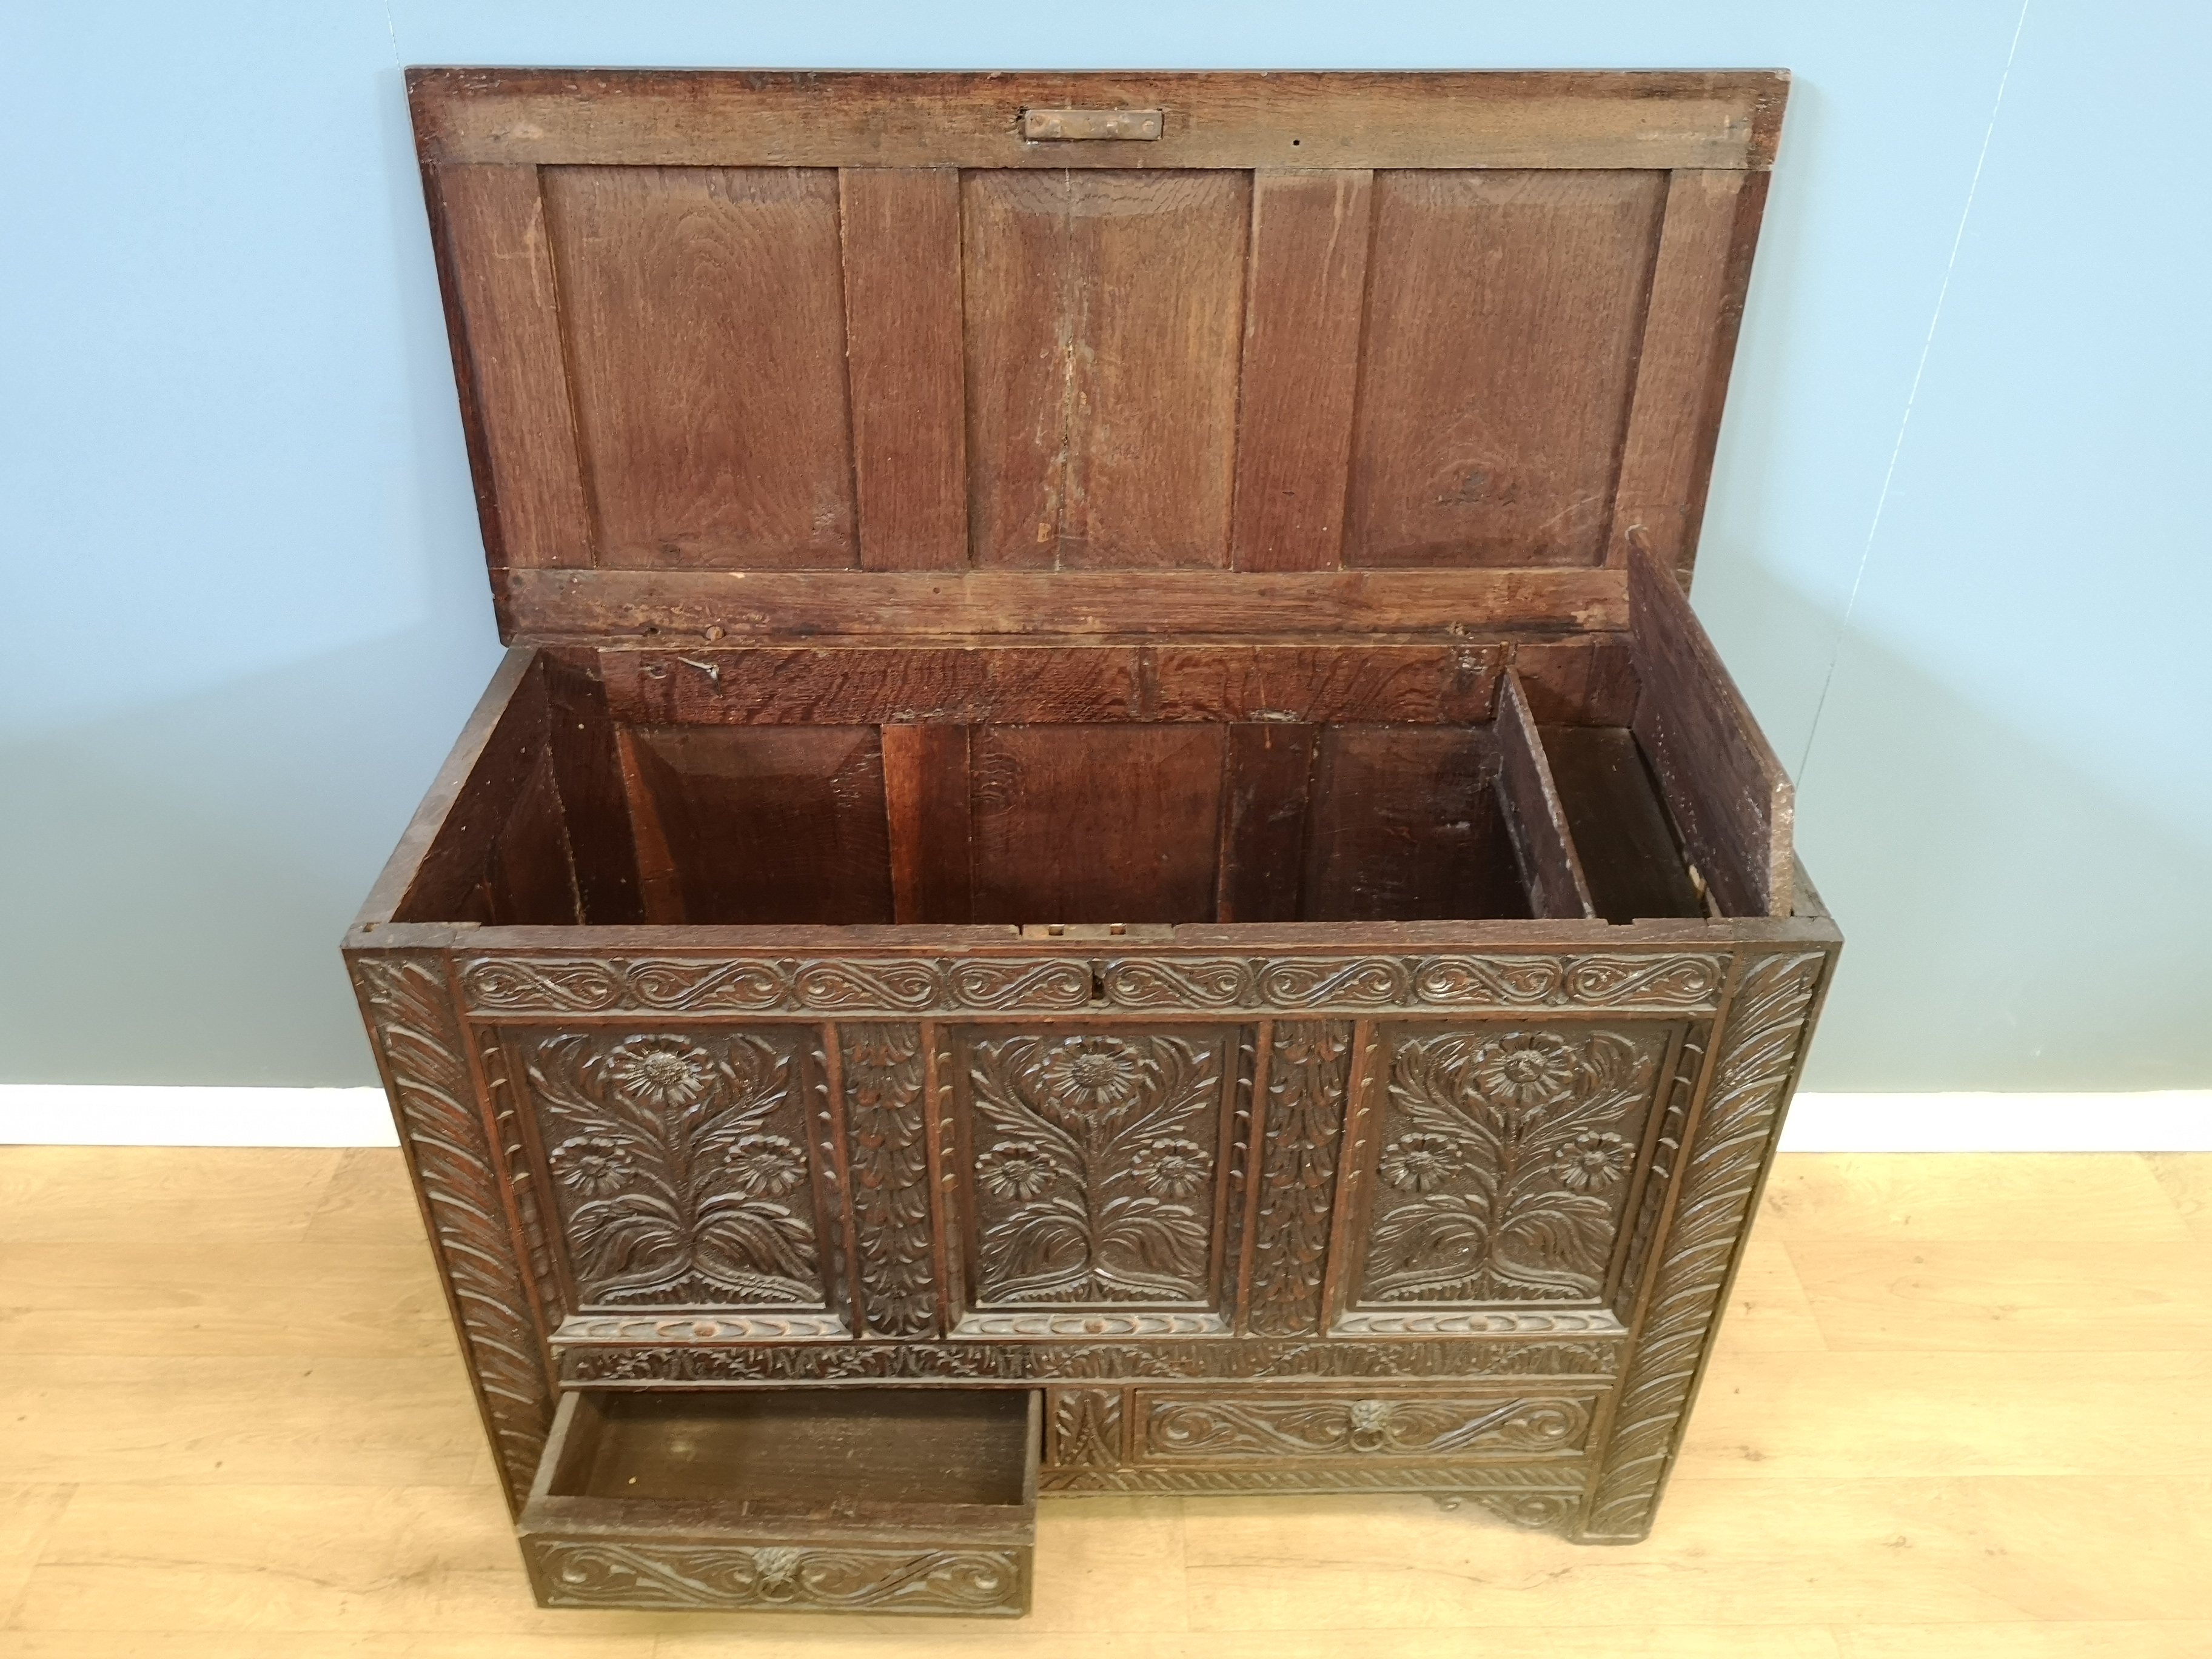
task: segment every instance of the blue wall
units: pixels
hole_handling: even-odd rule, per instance
[[[1851,939],[1809,1080],[1827,1089],[2088,1089],[2212,1085],[2212,1025],[2191,939],[2212,925],[2212,776],[2202,731],[2212,707],[2205,512],[2194,498],[2209,445],[2206,195],[2193,159],[2212,29],[2201,9],[2057,0],[1793,4],[1122,5],[1106,11],[1006,4],[494,5],[471,0],[10,8],[0,270],[6,649],[0,652],[0,1076],[18,1080],[345,1083],[373,1077],[333,947],[497,655],[400,88],[404,62],[899,66],[1769,66],[1798,75],[1712,495],[1695,598],[1802,787],[1802,850]]]

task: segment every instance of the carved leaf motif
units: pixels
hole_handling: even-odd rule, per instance
[[[1113,1468],[1121,1463],[1122,1395],[1119,1389],[1061,1389],[1054,1394],[1053,1462],[1059,1467]]]
[[[1019,1612],[1022,1579],[1019,1559],[1011,1551],[927,1551],[637,1541],[582,1541],[532,1537],[527,1541],[551,1605],[605,1607],[916,1611],[977,1613]]]
[[[531,1093],[538,1108],[579,1292],[586,1305],[822,1305],[805,1122],[794,1091],[787,1034],[550,1032],[523,1035]]]
[[[788,989],[787,977],[777,963],[765,961],[685,960],[680,959],[646,959],[635,963],[629,973],[628,988],[635,1004],[655,1010],[755,1012],[774,1008],[783,1003]]]
[[[621,995],[623,979],[618,965],[597,961],[533,957],[528,958],[481,958],[469,963],[462,975],[464,989],[473,1006],[491,1010],[538,1008],[592,1012],[611,1007]]]
[[[806,964],[794,975],[793,993],[801,1006],[830,1011],[860,1008],[884,1008],[920,1011],[939,1002],[943,989],[942,974],[935,963],[915,960],[871,962],[837,960]]]
[[[1405,1002],[1409,977],[1404,963],[1388,958],[1340,959],[1285,958],[1267,965],[1261,975],[1261,994],[1271,1003],[1290,1008],[1312,1008],[1332,1005],[1356,1007],[1381,1007]]]
[[[1255,1331],[1285,1335],[1319,1331],[1320,1298],[1335,1188],[1349,1061],[1350,1027],[1343,1024],[1284,1022],[1275,1024],[1268,1063],[1263,1158],[1256,1198],[1258,1207],[1251,1286],[1250,1326]]]
[[[1090,1001],[1092,984],[1087,963],[1077,961],[1013,962],[982,959],[958,963],[951,971],[956,1000],[969,1006],[985,1010],[1082,1007]]]
[[[1672,1230],[1663,1241],[1645,1322],[1623,1382],[1621,1399],[1584,1536],[1629,1540],[1644,1535],[1671,1457],[1677,1431],[1760,1176],[1770,1153],[1826,958],[1815,952],[1757,957],[1744,969],[1722,1034],[1711,1095],[1692,1129]]]
[[[1489,1030],[1399,1037],[1395,1050],[1362,1290],[1364,1301],[1459,1304],[1593,1297],[1601,1288],[1664,1036],[1656,1030],[1563,1032]]]
[[[1236,1006],[1251,1001],[1252,965],[1240,959],[1139,958],[1109,963],[1101,975],[1107,1000],[1124,1007],[1184,1007],[1214,1008]]]
[[[1447,1005],[1506,1006],[1534,1005],[1554,1000],[1562,981],[1562,964],[1557,957],[1455,957],[1431,958],[1422,963],[1415,976],[1414,991],[1423,1002]]]
[[[980,1226],[979,1306],[1019,1304],[1206,1304],[1213,1180],[1210,1149],[1217,1144],[1222,1090],[1221,1038],[1130,1035],[1014,1036],[973,1042],[969,1049],[969,1098],[980,1154],[975,1192]]]
[[[937,1321],[937,1296],[933,1277],[925,1123],[921,1102],[924,1071],[919,1029],[913,1025],[844,1025],[840,1030],[851,1190],[860,1251],[859,1274],[865,1322],[871,1331],[902,1336],[930,1330]]]
[[[460,1331],[511,1504],[518,1505],[527,1492],[551,1422],[552,1388],[539,1358],[543,1345],[500,1202],[497,1165],[475,1103],[463,1054],[459,1022],[451,1005],[442,957],[381,956],[356,957],[353,966],[429,1220],[433,1248],[453,1295]]]
[[[1574,1001],[1607,1005],[1633,1001],[1689,1006],[1707,1003],[1717,994],[1725,963],[1719,957],[1574,957],[1566,974],[1566,989]]]

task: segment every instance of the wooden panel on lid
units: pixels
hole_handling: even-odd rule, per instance
[[[1680,574],[1690,568],[1785,79],[1765,74],[837,75],[437,70],[411,81],[502,634],[512,641],[646,636],[1269,635],[1620,628],[1626,614],[1629,532]]]
[[[976,171],[963,183],[970,433],[977,565],[1044,568],[1218,567],[1225,564],[1250,178],[1243,173],[1168,173]]]
[[[1778,71],[1583,71],[1389,73],[872,73],[418,68],[409,71],[419,144],[428,162],[631,165],[1075,168],[1299,167],[1764,168],[1771,165],[1788,78]],[[1020,114],[1029,107],[1161,110],[1164,126],[1159,140],[1057,143],[1025,140]]]
[[[600,565],[621,568],[750,567],[850,568],[857,562],[850,416],[847,397],[837,175],[823,169],[549,169],[544,175],[590,491],[598,513]]]
[[[1626,422],[1667,178],[1648,171],[1379,173],[1373,248],[1345,551],[1346,565],[1589,566],[1603,562],[1615,470]]]

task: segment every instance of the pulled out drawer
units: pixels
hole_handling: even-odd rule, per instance
[[[1040,1393],[1021,1389],[824,1389],[721,1391],[610,1390],[565,1395],[518,1530],[538,1596],[544,1606],[812,1611],[1017,1617],[1029,1606],[1040,1442]]]

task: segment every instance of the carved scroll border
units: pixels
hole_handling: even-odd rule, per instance
[[[441,956],[377,955],[354,957],[351,968],[428,1219],[432,1246],[452,1301],[472,1379],[511,1506],[519,1509],[531,1486],[551,1422],[553,1392],[515,1245],[501,1200],[495,1153],[475,1096]]]
[[[1725,1020],[1708,1100],[1691,1129],[1680,1198],[1664,1240],[1647,1312],[1633,1340],[1622,1389],[1589,1512],[1575,1534],[1586,1541],[1636,1541],[1647,1534],[1759,1186],[1777,1138],[1782,1109],[1800,1056],[1827,957],[1819,952],[1765,955],[1748,960]]]
[[[845,1015],[909,1018],[926,1013],[1231,1012],[1350,1014],[1385,1011],[1518,1013],[1565,1009],[1644,1010],[1681,1014],[1716,1007],[1729,959],[1724,952],[1523,953],[1263,957],[1161,955],[1097,958],[766,958],[479,955],[463,959],[459,974],[469,1012],[483,1017],[617,1013]]]

